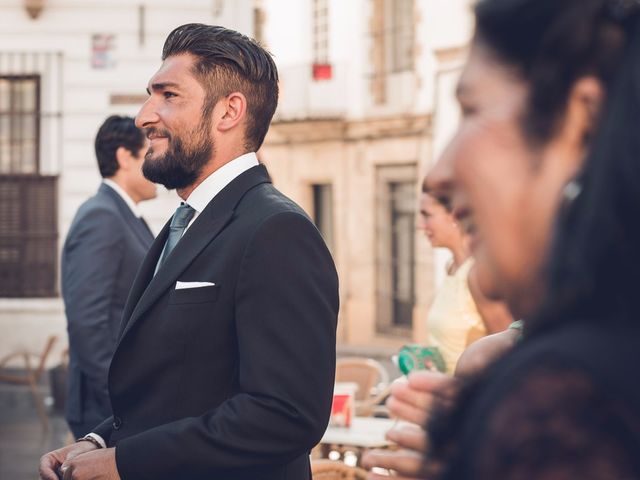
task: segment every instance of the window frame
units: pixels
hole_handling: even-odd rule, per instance
[[[310,184],[311,192],[313,219],[314,223],[320,232],[330,251],[334,254],[336,246],[335,235],[335,194],[333,182],[319,182]],[[323,211],[322,207],[325,203],[329,206],[328,211]],[[328,231],[325,231],[325,222],[328,223]],[[321,199],[325,193],[328,198]],[[319,202],[318,200],[325,200]]]
[[[376,333],[384,335],[406,338],[411,338],[414,327],[413,314],[417,304],[416,290],[417,286],[416,266],[417,260],[415,238],[415,210],[416,198],[411,199],[413,219],[410,223],[411,229],[408,233],[411,237],[411,259],[409,263],[411,270],[411,322],[407,324],[398,324],[394,322],[394,294],[393,275],[394,261],[392,249],[393,233],[393,226],[391,221],[392,209],[391,184],[404,183],[412,185],[415,197],[417,193],[416,181],[417,165],[413,164],[380,165],[376,166],[376,197],[375,201],[376,221],[375,251],[376,305],[375,323]]]
[[[40,176],[41,164],[41,154],[40,150],[41,140],[41,122],[42,112],[41,108],[42,80],[41,75],[37,74],[0,74],[0,81],[7,80],[11,83],[13,81],[17,82],[27,80],[35,80],[34,110],[30,112],[24,111],[19,111],[14,109],[14,103],[11,99],[11,89],[9,99],[9,111],[4,111],[0,110],[0,119],[6,114],[10,119],[14,115],[22,116],[28,114],[32,115],[35,123],[34,136],[34,163],[32,172],[25,172],[21,169],[14,169],[21,164],[11,158],[11,146],[9,150],[9,171],[2,170],[2,151],[0,148],[0,175],[23,175]],[[10,132],[9,139],[11,145],[12,138]],[[19,139],[23,142],[23,136]],[[22,153],[22,146],[19,152]]]

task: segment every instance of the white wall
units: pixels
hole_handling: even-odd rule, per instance
[[[61,246],[77,207],[96,191],[100,180],[93,149],[93,141],[99,125],[111,114],[135,115],[140,105],[110,105],[111,94],[144,94],[147,82],[160,65],[161,48],[167,35],[173,28],[185,23],[194,22],[220,24],[251,35],[253,26],[252,0],[48,0],[40,17],[35,20],[30,19],[19,1],[0,0],[0,52],[62,52],[62,78],[55,71],[42,82],[53,89],[52,102],[57,99],[59,86],[63,105],[43,105],[43,109],[52,108],[62,112],[61,155],[56,148],[42,152],[46,173],[59,174],[59,238]],[[17,348],[28,347],[35,351],[40,350],[48,335],[54,333],[62,336],[51,361],[57,361],[59,351],[66,346],[65,318],[61,298],[49,299],[0,299],[0,357]],[[176,194],[159,187],[159,198],[140,205],[153,230],[158,231],[175,208],[178,200]],[[94,69],[91,65],[92,34],[114,34],[115,48],[112,53],[115,67],[108,69]],[[139,5],[146,5],[144,44],[139,41]],[[0,74],[8,73],[9,66],[0,64]]]
[[[110,94],[143,94],[147,81],[160,64],[161,47],[167,34],[176,26],[189,22],[217,23],[251,35],[253,0],[50,0],[38,20],[30,20],[19,0],[0,0],[0,52],[63,52],[62,99],[63,122],[62,153],[48,152],[48,169],[60,174],[59,232],[62,243],[77,207],[95,191],[100,181],[92,147],[94,134],[105,117],[115,113],[135,115],[138,105],[110,105]],[[417,53],[415,72],[399,80],[395,88],[400,93],[383,108],[372,108],[370,90],[370,0],[329,0],[330,61],[334,67],[333,80],[326,82],[313,82],[311,78],[312,50],[311,0],[261,0],[266,13],[265,40],[280,70],[282,95],[278,115],[287,118],[339,116],[355,120],[380,116],[435,113],[432,147],[417,150],[424,171],[442,147],[455,122],[456,106],[450,99],[455,83],[455,72],[449,73],[450,65],[438,64],[436,51],[465,46],[470,36],[472,23],[467,0],[415,0]],[[39,349],[50,331],[65,335],[64,313],[60,299],[44,300],[0,299],[0,356],[20,344]],[[176,206],[177,197],[160,187],[158,199],[140,205],[153,230],[158,231]],[[115,34],[114,68],[102,70],[91,69],[91,35],[96,34]],[[143,3],[146,7],[145,45],[139,43],[138,8]]]
[[[356,117],[362,115],[365,69],[367,53],[364,39],[366,35],[365,26],[368,21],[367,7],[370,2],[366,0],[329,0],[329,62],[333,68],[332,80],[312,81],[313,49],[312,24],[312,0],[266,0],[262,3],[267,12],[265,38],[268,47],[274,55],[281,76],[281,99],[276,118],[286,119],[340,117]]]
[[[371,54],[370,22],[372,1],[366,0],[329,0],[329,61],[333,67],[333,78],[329,81],[313,81],[311,74],[312,56],[312,0],[264,0],[263,4],[267,13],[265,33],[266,43],[274,55],[281,75],[281,101],[276,118],[291,120],[304,118],[343,117],[354,119],[382,116],[430,113],[435,108],[434,94],[438,73],[444,66],[438,63],[435,54],[438,50],[462,47],[468,43],[472,29],[472,19],[469,0],[415,0],[416,36],[416,48],[415,71],[392,75],[389,79],[391,93],[389,102],[383,105],[374,105],[370,94]]]
[[[276,118],[289,121],[310,118],[338,117],[354,120],[379,117],[433,114],[432,131],[425,131],[425,140],[416,153],[421,176],[433,165],[456,127],[458,120],[458,108],[453,95],[464,58],[464,48],[468,45],[473,29],[472,0],[415,0],[416,55],[414,72],[404,72],[391,76],[389,101],[382,105],[374,105],[370,92],[371,50],[370,22],[372,14],[370,0],[329,0],[329,61],[332,65],[334,74],[331,81],[314,82],[311,77],[312,51],[312,0],[264,0],[263,4],[267,12],[265,35],[268,46],[275,56],[281,74],[281,99]],[[434,252],[436,285],[442,280],[450,254],[443,249]],[[442,60],[442,51],[462,52],[461,56],[443,55],[448,59]]]

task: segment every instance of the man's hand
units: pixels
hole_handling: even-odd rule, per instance
[[[46,454],[41,457],[40,462],[39,471],[40,479],[45,480],[59,480],[58,472],[60,468],[66,461],[71,460],[84,453],[97,449],[97,447],[90,442],[86,441],[81,441]]]
[[[62,465],[60,469],[63,474],[63,480],[121,480],[117,470],[115,455],[115,448],[108,448],[106,449],[97,449],[66,460]]]

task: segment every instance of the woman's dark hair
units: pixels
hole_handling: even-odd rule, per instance
[[[425,181],[423,181],[421,190],[423,194],[428,195],[436,201],[440,205],[445,209],[447,213],[452,214],[453,208],[450,196],[442,193],[434,189],[427,183],[425,178]]]
[[[552,137],[565,109],[569,92],[576,80],[586,75],[594,75],[606,83],[610,81],[619,64],[622,40],[619,25],[612,21],[607,0],[564,0],[560,1],[502,0],[481,0],[476,5],[476,41],[488,47],[502,62],[515,70],[527,83],[530,89],[528,103],[523,120],[525,133],[533,142],[544,142]]]
[[[163,47],[162,60],[174,55],[191,54],[197,58],[194,68],[194,74],[207,93],[203,116],[206,119],[219,99],[233,92],[242,92],[247,100],[246,148],[250,151],[257,151],[262,144],[278,102],[278,72],[271,55],[256,41],[233,30],[218,26],[190,23],[176,28],[168,36]]]
[[[547,299],[537,316],[531,320],[531,328],[541,327],[559,317],[587,317],[608,318],[612,321],[635,321],[637,290],[640,285],[640,170],[640,12],[636,12],[624,25],[626,41],[616,72],[606,88],[607,97],[598,128],[591,143],[590,151],[578,180],[581,190],[575,201],[567,203],[558,220],[557,231],[549,262]]]
[[[476,6],[476,41],[486,47],[506,66],[514,69],[529,86],[529,97],[522,119],[523,131],[533,146],[551,140],[565,112],[572,85],[583,76],[593,75],[603,83],[605,99],[595,133],[587,140],[589,154],[577,179],[580,192],[574,199],[569,196],[559,215],[547,268],[546,297],[538,312],[526,320],[525,337],[532,336],[561,322],[598,320],[612,322],[634,321],[637,291],[640,285],[640,2],[636,0],[480,0]],[[464,423],[464,413],[469,401],[476,395],[480,378],[463,389],[455,408],[435,417],[429,429],[434,456],[442,460],[447,458]]]
[[[106,119],[99,129],[95,139],[95,151],[100,173],[103,178],[108,178],[114,176],[119,167],[116,156],[116,152],[119,147],[123,147],[131,152],[134,156],[138,156],[139,151],[145,145],[145,137],[143,132],[135,126],[134,119],[130,117],[113,115]]]
[[[522,116],[523,131],[532,145],[542,144],[553,138],[565,113],[571,88],[583,76],[595,76],[603,84],[606,96],[594,135],[587,139],[589,154],[580,176],[580,196],[559,216],[554,244],[549,257],[546,300],[537,315],[527,320],[527,330],[532,330],[559,314],[596,313],[594,302],[609,308],[616,297],[620,306],[625,304],[620,295],[640,281],[640,262],[640,254],[637,219],[640,213],[640,68],[640,0],[481,0],[475,5],[476,23],[475,41],[485,46],[504,64],[515,71],[528,84],[528,100]]]

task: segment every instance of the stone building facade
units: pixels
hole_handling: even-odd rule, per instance
[[[76,208],[95,191],[100,181],[93,151],[93,137],[104,117],[114,113],[135,115],[145,95],[146,82],[159,66],[162,43],[174,26],[189,22],[218,23],[257,38],[272,51],[280,72],[281,98],[274,122],[259,156],[268,167],[276,186],[300,203],[312,215],[334,254],[341,281],[341,309],[338,340],[342,346],[392,352],[404,343],[426,339],[424,320],[446,258],[433,252],[416,229],[416,211],[420,180],[437,155],[458,118],[452,95],[471,31],[469,0],[180,0],[5,0],[0,3],[0,330],[0,357],[19,346],[38,350],[50,334],[61,335],[58,351],[66,346],[64,310],[59,294],[59,252]],[[160,198],[141,204],[146,219],[157,232],[176,206],[176,195],[159,190]]]

